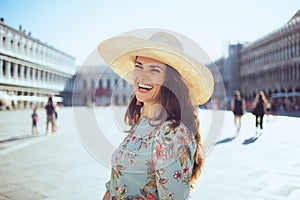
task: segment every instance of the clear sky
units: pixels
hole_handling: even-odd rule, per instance
[[[239,42],[251,42],[283,26],[300,8],[300,0],[294,0],[204,0],[94,0],[0,0],[0,17],[4,18],[6,24],[16,29],[21,25],[27,32],[31,32],[32,36],[75,57],[78,65],[82,64],[87,57],[97,46],[100,41],[130,30],[144,28],[160,28],[172,30],[182,34],[196,41],[207,53],[213,60],[218,58],[227,53],[227,44]]]

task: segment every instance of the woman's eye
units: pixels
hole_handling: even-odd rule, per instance
[[[155,72],[160,73],[160,70],[156,69],[151,69],[152,72]]]
[[[142,69],[143,69],[143,66],[139,65],[135,65],[135,68]]]

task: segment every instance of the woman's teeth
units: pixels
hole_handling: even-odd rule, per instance
[[[138,83],[139,90],[140,89],[150,90],[154,87],[140,83]]]

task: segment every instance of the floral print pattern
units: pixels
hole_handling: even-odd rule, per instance
[[[177,128],[171,128],[172,121],[167,121],[159,125],[150,123],[147,118],[142,117],[138,123],[123,141],[114,153],[112,159],[111,179],[106,185],[107,189],[110,193],[113,200],[167,200],[188,199],[190,190],[189,184],[193,166],[193,159],[196,148],[196,143],[193,135],[182,122]]]

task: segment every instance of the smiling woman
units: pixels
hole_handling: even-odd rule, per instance
[[[150,108],[153,104],[158,103],[158,94],[162,85],[163,85],[165,78],[167,65],[159,61],[150,58],[138,56],[136,58],[134,71],[133,75],[134,87],[137,100],[144,103],[144,110],[144,114],[149,116],[150,117],[154,117],[147,113],[150,112],[145,110],[145,109]]]
[[[111,180],[106,183],[107,191],[102,199],[188,199],[190,191],[201,172],[203,161],[201,154],[201,141],[197,109],[196,105],[205,103],[211,96],[213,89],[213,79],[209,70],[203,65],[184,53],[182,45],[179,40],[169,33],[158,32],[148,40],[130,37],[120,37],[112,38],[101,43],[98,49],[100,54],[109,66],[119,75],[127,80],[132,84],[135,91],[129,103],[125,116],[125,122],[132,127],[126,137],[112,156]]]

